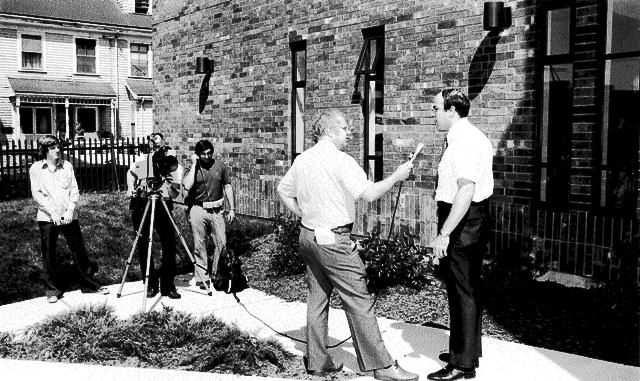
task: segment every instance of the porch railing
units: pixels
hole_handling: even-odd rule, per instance
[[[87,192],[113,191],[126,189],[126,172],[133,161],[147,146],[143,139],[97,139],[75,140],[63,149],[62,157],[73,164],[80,191]],[[0,143],[0,199],[30,197],[29,170],[32,163],[37,160],[37,142],[28,140],[27,141],[9,142]]]
[[[639,225],[637,219],[598,215],[588,211],[564,211],[536,209],[528,205],[510,204],[493,202],[491,206],[493,219],[492,236],[490,251],[492,255],[523,263],[534,259],[545,268],[558,271],[592,278],[598,280],[614,280],[630,272],[636,282],[640,282],[640,265],[638,256],[637,239]]]

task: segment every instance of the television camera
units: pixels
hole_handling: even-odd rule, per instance
[[[169,145],[163,144],[163,135],[160,133],[152,133],[148,137],[150,152],[139,160],[134,163],[133,170],[133,175],[136,179],[139,186],[136,191],[141,192],[146,191],[155,192],[160,191],[163,183],[167,182],[172,183],[171,173],[175,171],[178,167],[178,161],[175,155],[175,151]]]

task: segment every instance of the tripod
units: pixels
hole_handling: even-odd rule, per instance
[[[128,258],[126,261],[126,265],[118,292],[116,297],[120,298],[127,274],[131,264],[133,256],[136,250],[138,241],[142,235],[142,229],[144,228],[147,214],[151,208],[148,242],[146,268],[144,283],[145,287],[143,291],[143,295],[141,311],[146,312],[146,305],[147,293],[149,286],[150,266],[151,260],[153,231],[156,205],[159,200],[168,216],[171,223],[190,259],[194,267],[198,265],[193,255],[189,249],[182,234],[179,230],[164,200],[162,198],[159,190],[149,191],[148,199],[143,214],[140,225],[136,233],[136,237],[134,241]],[[201,282],[205,285],[208,295],[211,296],[212,292],[208,284],[198,272],[194,272],[199,276]]]

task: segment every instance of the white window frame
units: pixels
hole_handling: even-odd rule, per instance
[[[20,106],[19,111],[25,109],[32,109],[32,120],[33,132],[29,133],[25,133],[22,128],[22,119],[20,116],[20,132],[25,135],[30,136],[36,136],[34,137],[55,134],[54,121],[53,117],[54,117],[53,107],[49,106],[33,105],[27,106]],[[37,109],[45,109],[49,110],[50,118],[50,123],[51,131],[44,133],[37,133]]]
[[[39,72],[46,72],[46,47],[45,32],[25,31],[19,33],[19,37],[17,47],[17,52],[18,59],[17,61],[18,71]],[[42,52],[41,67],[40,69],[34,69],[24,68],[22,65],[22,35],[37,36],[41,37],[41,47]]]
[[[98,106],[79,105],[79,106],[74,107],[74,122],[78,122],[78,110],[81,109],[93,109],[95,112],[95,131],[91,132],[85,130],[85,136],[88,134],[97,134],[100,129],[100,127],[99,120],[100,122],[99,114],[99,110]],[[80,127],[84,129],[81,124],[81,126]]]
[[[151,43],[141,42],[129,42],[129,77],[146,78],[152,78],[152,54]],[[133,75],[132,70],[132,53],[131,46],[133,45],[144,45],[148,47],[147,58],[147,76],[139,76]]]
[[[73,55],[73,68],[74,74],[81,75],[99,75],[100,71],[100,66],[99,53],[98,49],[99,47],[99,43],[97,38],[89,37],[78,36],[74,36]],[[86,40],[91,40],[95,41],[95,65],[96,69],[94,73],[86,72],[78,72],[77,40],[79,39]]]

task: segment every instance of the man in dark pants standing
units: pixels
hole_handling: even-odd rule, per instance
[[[40,233],[44,272],[42,278],[46,286],[47,302],[52,303],[57,302],[69,285],[63,273],[61,264],[56,255],[57,238],[61,233],[65,238],[73,256],[79,278],[82,293],[97,293],[105,295],[109,293],[108,289],[99,285],[92,277],[97,267],[88,257],[76,213],[76,209],[79,198],[79,191],[73,168],[70,162],[61,159],[60,144],[59,140],[53,135],[45,135],[38,140],[39,146],[38,156],[39,160],[32,164],[29,171],[32,195],[38,206],[37,218]]]
[[[169,215],[159,200],[155,204],[154,228],[158,234],[162,249],[161,265],[159,270],[155,270],[153,256],[149,256],[149,284],[147,288],[147,297],[155,297],[160,290],[161,295],[173,299],[180,299],[181,295],[177,292],[174,281],[176,271],[176,240],[175,231]],[[151,206],[144,221],[141,221],[148,201],[149,191],[145,179],[139,179],[136,174],[135,167],[143,163],[145,167],[152,168],[153,164],[153,153],[157,151],[164,139],[161,133],[153,133],[150,138],[150,145],[151,153],[143,155],[134,162],[127,173],[127,180],[128,190],[131,196],[130,207],[133,226],[136,232],[142,223],[144,224],[137,246],[139,262],[143,279],[145,278],[146,272],[148,247],[149,243],[148,239],[150,230]],[[173,199],[179,195],[183,172],[183,167],[179,165],[168,177],[162,179],[162,185],[160,186],[161,196],[170,212],[173,210]]]
[[[449,352],[440,354],[439,358],[448,363],[446,367],[427,376],[431,380],[451,380],[474,378],[481,357],[482,311],[479,298],[482,260],[489,239],[490,225],[488,200],[493,192],[493,178],[492,167],[493,147],[487,137],[466,119],[471,105],[465,94],[456,89],[446,89],[435,96],[433,106],[437,127],[441,130],[447,130],[447,146],[438,167],[438,183],[435,196],[437,206],[439,235],[429,243],[438,259],[446,256],[444,264],[447,273],[446,282],[450,313],[450,329]]]

